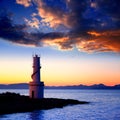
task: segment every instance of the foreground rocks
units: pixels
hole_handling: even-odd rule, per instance
[[[69,99],[63,99],[51,98],[35,99],[31,99],[27,96],[23,96],[15,93],[11,93],[7,92],[8,93],[4,93],[0,94],[0,114],[18,113],[19,112],[28,112],[36,110],[42,110],[56,108],[61,108],[68,105],[84,104],[86,104],[89,102],[75,100]]]

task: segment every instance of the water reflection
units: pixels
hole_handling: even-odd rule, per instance
[[[44,111],[40,110],[38,111],[34,111],[29,114],[29,120],[44,120]]]

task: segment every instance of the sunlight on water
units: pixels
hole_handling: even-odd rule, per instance
[[[48,90],[45,90],[45,95],[46,99],[47,97],[71,99],[75,99],[83,101],[87,101],[91,102],[90,104],[82,105],[77,105],[69,106],[62,108],[58,108],[47,110],[43,110],[30,112],[24,113],[19,113],[11,114],[0,116],[0,120],[119,120],[120,118],[120,90],[63,90],[55,90],[49,89],[51,90],[46,89]],[[8,91],[13,92],[19,93],[23,95],[28,95],[28,90],[0,90],[0,93]]]

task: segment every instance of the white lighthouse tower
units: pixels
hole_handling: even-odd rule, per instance
[[[31,76],[32,80],[33,81],[29,83],[29,97],[32,98],[36,99],[40,99],[44,97],[44,82],[41,82],[41,78],[40,71],[41,68],[40,63],[40,57],[37,56],[39,55],[35,55],[34,57],[33,55],[33,74]]]

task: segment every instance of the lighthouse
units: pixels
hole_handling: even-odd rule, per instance
[[[40,99],[44,97],[44,82],[41,82],[41,78],[40,71],[41,67],[40,62],[40,57],[38,55],[34,55],[33,58],[33,74],[31,76],[32,80],[33,81],[29,83],[29,97],[35,99]]]

